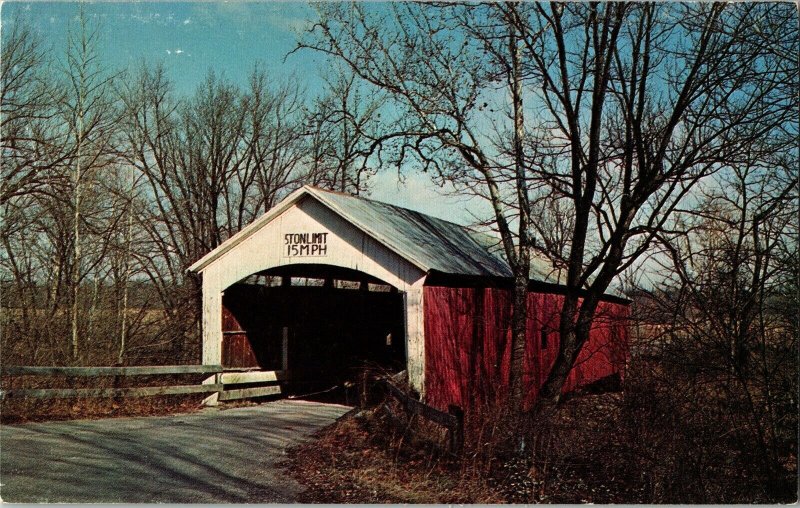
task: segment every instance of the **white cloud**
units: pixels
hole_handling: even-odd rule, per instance
[[[153,23],[159,26],[169,26],[174,24],[174,17],[172,14],[168,14],[163,17],[159,12],[137,12],[130,15],[130,19],[145,24]]]
[[[130,18],[135,21],[137,21],[143,24],[149,24],[151,20],[152,16],[144,16],[138,13],[134,13],[136,14],[131,14]]]

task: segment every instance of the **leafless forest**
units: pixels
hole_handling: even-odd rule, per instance
[[[199,362],[199,281],[185,273],[189,265],[271,207],[292,190],[305,183],[357,193],[366,189],[361,152],[375,115],[375,106],[365,102],[352,74],[332,72],[328,94],[307,103],[298,84],[274,82],[256,65],[245,88],[209,73],[191,96],[177,96],[162,67],[144,62],[136,69],[111,69],[100,66],[96,49],[99,28],[83,10],[62,53],[44,50],[34,33],[23,23],[15,23],[2,42],[2,141],[3,145],[2,220],[3,355],[5,364],[89,364],[188,362]]]
[[[50,51],[23,22],[2,36],[2,159],[1,206],[2,362],[7,365],[85,365],[199,363],[200,284],[185,268],[304,183],[368,196],[374,172],[427,171],[433,185],[446,183],[487,200],[493,212],[482,225],[494,230],[516,277],[516,302],[524,302],[532,256],[547,259],[567,287],[561,318],[559,355],[533,414],[520,414],[526,305],[514,304],[510,415],[504,422],[472,421],[473,429],[491,429],[492,444],[467,444],[471,474],[490,476],[506,449],[525,450],[516,474],[541,475],[593,458],[603,478],[626,478],[613,502],[770,502],[796,499],[800,264],[798,255],[799,62],[798,8],[792,3],[415,4],[399,2],[387,5],[328,3],[316,6],[318,21],[298,38],[296,53],[311,52],[329,57],[324,95],[310,99],[299,79],[275,80],[256,65],[245,87],[210,72],[192,95],[177,95],[162,66],[148,62],[121,70],[100,65],[97,52],[98,27],[82,12],[65,47]],[[601,424],[582,438],[564,426],[529,424],[564,418],[560,389],[587,337],[600,297],[615,286],[632,298],[631,356],[623,393],[583,414]],[[507,500],[542,501],[540,483],[523,483]],[[571,451],[552,447],[559,439],[577,443]]]

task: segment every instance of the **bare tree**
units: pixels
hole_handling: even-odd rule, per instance
[[[83,4],[81,4],[76,27],[69,34],[66,58],[65,77],[66,92],[59,106],[59,114],[65,128],[68,155],[66,163],[70,176],[71,201],[69,207],[72,213],[72,233],[70,283],[72,292],[71,311],[71,343],[73,359],[77,359],[79,351],[79,301],[80,287],[85,277],[103,258],[102,252],[88,263],[84,262],[87,254],[83,252],[82,232],[84,227],[91,227],[86,218],[86,195],[90,190],[97,173],[113,162],[114,152],[112,141],[116,123],[115,108],[111,94],[114,76],[106,74],[98,61],[97,46],[100,32],[98,27],[90,24]]]
[[[306,179],[303,94],[296,79],[277,84],[256,66],[244,87],[210,74],[191,97],[175,97],[162,68],[143,67],[139,73],[124,77],[100,64],[97,48],[101,33],[89,5],[82,4],[68,36],[67,52],[60,61],[44,49],[22,21],[4,26],[2,70],[2,182],[0,186],[3,308],[4,354],[44,363],[136,361],[148,353],[170,347],[189,356],[198,344],[199,281],[186,275],[186,267],[269,208]]]
[[[235,233],[299,184],[301,162],[303,155],[301,93],[289,84],[272,87],[262,70],[253,69],[246,92],[211,73],[187,101],[174,97],[171,84],[165,77],[163,68],[142,66],[137,77],[120,90],[125,109],[125,158],[143,177],[149,198],[140,225],[150,239],[152,252],[145,264],[149,279],[156,285],[173,324],[174,342],[178,348],[188,336],[196,336],[200,301],[200,280],[186,274],[185,270],[194,261]],[[193,309],[187,320],[186,308]]]
[[[343,192],[350,192],[357,195],[366,189],[367,185],[366,179],[375,171],[368,166],[367,148],[378,130],[380,99],[370,95],[355,74],[345,69],[340,69],[332,76],[327,79],[327,94],[316,100],[309,114],[311,157],[312,164],[311,175],[312,183]]]
[[[566,292],[561,312],[558,357],[539,395],[541,409],[558,402],[561,389],[589,333],[600,299],[617,276],[638,260],[698,182],[753,149],[755,140],[768,135],[794,116],[784,88],[797,70],[787,58],[760,45],[746,43],[750,32],[785,48],[798,34],[787,5],[701,4],[507,4],[394,5],[372,9],[362,4],[319,6],[320,19],[300,44],[348,65],[359,77],[387,94],[398,115],[391,127],[374,141],[371,152],[380,160],[389,153],[398,165],[417,162],[451,182],[481,183],[477,191],[489,199],[505,253],[514,273],[515,287],[512,321],[511,407],[521,412],[525,305],[531,250],[545,255],[563,276]],[[550,214],[544,222],[567,224],[556,236],[533,223],[533,212]]]
[[[784,476],[779,457],[790,439],[795,438],[796,421],[797,324],[796,313],[786,312],[797,291],[798,182],[794,173],[798,160],[796,151],[787,159],[783,150],[767,161],[746,163],[720,172],[704,191],[699,205],[681,215],[682,228],[663,232],[658,236],[663,251],[653,259],[666,275],[659,288],[650,290],[650,298],[668,318],[662,346],[665,362],[688,365],[705,376],[705,386],[713,382],[726,401],[728,414],[739,415],[737,426],[744,431],[762,469],[771,480],[771,485],[780,485]],[[698,396],[708,389],[697,386]],[[770,146],[775,140],[763,141]]]
[[[33,33],[25,20],[19,17],[5,22],[0,69],[2,76],[0,95],[0,127],[2,164],[0,164],[0,236],[3,246],[2,264],[3,278],[16,283],[4,288],[5,300],[12,298],[20,302],[20,319],[15,323],[21,326],[21,332],[35,337],[29,328],[38,298],[33,263],[26,251],[35,240],[30,233],[38,212],[37,201],[52,194],[62,175],[56,168],[63,160],[63,153],[55,147],[56,133],[52,127],[59,95],[47,78],[50,62],[38,39]],[[4,315],[6,328],[13,321],[9,315]]]
[[[54,113],[53,102],[44,75],[47,62],[40,43],[24,20],[18,18],[5,22],[0,67],[0,133],[2,163],[0,167],[0,237],[3,249],[1,258],[3,285],[2,291],[4,310],[6,301],[13,297],[22,302],[19,319],[15,320],[7,312],[3,312],[3,327],[7,334],[16,322],[22,325],[22,331],[27,332],[24,325],[30,322],[36,296],[30,270],[23,256],[18,255],[18,248],[22,246],[22,233],[31,223],[34,199],[31,195],[34,190],[44,191],[48,174],[41,164],[42,139],[36,134],[41,132],[40,125]]]
[[[53,153],[54,134],[49,122],[55,114],[60,92],[47,80],[48,61],[39,41],[25,21],[20,17],[6,24],[4,37],[0,62],[0,127],[3,163],[0,175],[0,205],[5,205],[9,199],[37,192],[44,192],[54,177],[53,168],[62,160]]]
[[[792,119],[793,112],[781,85],[791,78],[792,67],[766,50],[746,42],[750,31],[782,45],[794,29],[785,6],[632,5],[610,4],[601,11],[585,6],[553,4],[548,10],[539,5],[528,32],[552,28],[555,44],[548,45],[542,37],[526,41],[535,75],[542,77],[546,109],[555,121],[549,125],[569,141],[562,146],[569,151],[571,164],[545,175],[551,189],[569,200],[575,218],[566,253],[548,251],[549,257],[565,264],[569,291],[561,315],[561,342],[558,359],[542,389],[542,399],[557,400],[565,378],[586,339],[599,298],[616,276],[634,263],[648,248],[678,207],[685,203],[698,181],[758,149],[756,142]],[[591,83],[591,97],[583,97],[583,87]],[[763,19],[777,14],[782,16],[767,24]],[[582,302],[576,288],[586,287]]]
[[[89,340],[100,319],[105,257],[110,247],[109,235],[115,226],[114,207],[105,189],[110,173],[115,171],[113,142],[115,105],[109,93],[113,75],[101,69],[95,51],[99,32],[82,6],[75,26],[69,32],[69,44],[59,69],[50,54],[41,50],[26,25],[15,22],[11,35],[4,34],[3,57],[3,161],[2,222],[3,262],[12,296],[2,303],[20,311],[4,313],[10,328],[9,340],[16,339],[14,347],[35,344],[33,359],[41,352],[52,360],[78,359],[81,342]],[[67,344],[57,344],[66,336],[71,338]]]
[[[526,299],[529,267],[528,246],[524,243],[528,232],[523,219],[520,230],[523,241],[521,247],[515,244],[510,217],[503,201],[499,169],[508,166],[499,154],[490,152],[490,145],[475,129],[474,116],[482,89],[490,80],[489,60],[481,55],[482,48],[464,36],[464,27],[448,17],[449,6],[443,9],[420,5],[392,5],[389,16],[371,15],[366,7],[357,4],[352,6],[326,5],[320,8],[321,20],[300,46],[322,51],[349,66],[359,77],[385,93],[393,102],[394,114],[386,123],[397,127],[377,137],[369,147],[379,163],[387,156],[400,165],[414,157],[426,170],[432,168],[447,179],[462,170],[464,161],[485,185],[496,214],[495,218],[502,237],[504,250],[515,274],[515,301],[512,320],[512,364],[512,392],[516,407],[521,405],[520,349],[524,347],[526,306],[518,304]],[[516,29],[510,23],[502,37],[509,49],[516,44]],[[505,72],[512,89],[517,90],[519,65],[507,68]],[[515,101],[515,112],[520,118],[523,113],[520,101]],[[522,192],[515,195],[524,200],[527,196]]]
[[[303,175],[299,168],[305,156],[305,146],[302,140],[302,119],[303,97],[302,90],[294,84],[292,79],[279,83],[272,83],[260,66],[255,66],[250,76],[242,97],[241,108],[247,112],[245,120],[244,160],[237,175],[239,187],[249,189],[241,194],[237,209],[228,211],[228,215],[237,219],[228,223],[229,235],[238,231],[260,213],[268,211],[291,189],[298,185]],[[248,183],[250,178],[254,179],[252,185]]]

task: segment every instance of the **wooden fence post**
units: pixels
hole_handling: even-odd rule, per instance
[[[112,387],[115,391],[121,388],[121,382],[122,378],[118,373],[113,376],[113,383]],[[120,404],[124,404],[124,398],[119,394],[113,398],[114,402]],[[121,361],[115,364],[115,367],[122,367]]]
[[[384,390],[385,394],[395,399],[409,418],[419,415],[421,417],[445,427],[448,432],[448,451],[455,455],[460,455],[464,446],[464,412],[461,407],[454,405],[449,405],[447,414],[409,396],[399,388],[384,378],[379,381],[378,385]],[[385,403],[383,407],[392,415],[391,409]]]
[[[455,417],[455,426],[449,429],[450,437],[450,451],[454,454],[460,454],[463,449],[464,441],[464,412],[459,406],[453,405],[448,405],[448,413]]]

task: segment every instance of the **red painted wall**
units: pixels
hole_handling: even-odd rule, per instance
[[[507,396],[510,361],[510,290],[494,288],[461,288],[426,286],[424,290],[425,336],[425,397],[428,404],[444,410],[450,403],[467,409],[501,402]],[[565,393],[615,373],[623,375],[627,354],[627,305],[601,302],[589,340],[581,352],[564,388]],[[526,345],[525,382],[529,388],[525,403],[527,408],[531,406],[555,359],[559,340],[558,334],[559,312],[563,297],[559,295],[531,292],[528,297],[528,340]],[[546,346],[542,344],[542,331],[548,334]]]
[[[222,365],[227,368],[258,368],[259,364],[247,333],[238,321],[233,313],[223,303],[222,316],[222,329],[223,333],[222,358]]]

